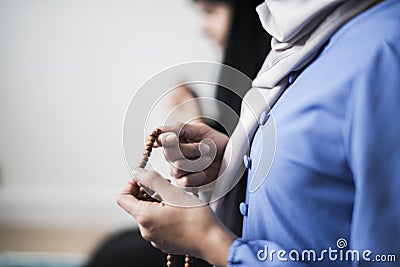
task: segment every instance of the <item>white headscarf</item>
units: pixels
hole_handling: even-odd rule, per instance
[[[312,1],[306,0],[268,0],[257,7],[257,11],[264,29],[273,36],[272,41],[271,50],[266,59],[257,77],[253,82],[253,87],[272,88],[288,74],[292,71],[299,70],[312,60],[315,56],[338,28],[355,16],[379,1],[377,0],[333,0],[329,1],[325,0]]]
[[[219,199],[223,193],[240,179],[240,169],[242,165],[243,155],[249,150],[249,142],[252,138],[257,128],[261,113],[270,110],[283,92],[287,85],[288,75],[293,71],[300,70],[316,56],[323,46],[338,29],[349,20],[378,2],[380,0],[320,0],[316,1],[304,0],[267,0],[256,8],[261,22],[266,31],[272,35],[272,49],[268,55],[258,75],[253,82],[253,86],[243,98],[241,117],[237,126],[231,137],[225,152],[219,178],[213,190],[211,201]],[[221,214],[223,198],[211,204],[216,213]],[[229,208],[230,198],[236,196],[225,197],[224,209]],[[230,221],[222,218],[228,226]],[[266,101],[261,101],[263,96]],[[231,212],[223,212],[228,215]]]

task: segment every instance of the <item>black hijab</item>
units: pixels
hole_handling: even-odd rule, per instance
[[[210,3],[226,3],[230,5],[232,9],[232,16],[223,59],[223,63],[240,71],[253,80],[256,76],[261,67],[264,60],[271,48],[270,44],[271,36],[263,29],[255,8],[264,1],[262,0],[194,0],[197,1],[204,1]],[[241,101],[246,92],[250,89],[250,82],[247,84],[242,84],[233,92],[221,86],[217,88],[216,98],[221,101],[230,106],[239,116],[240,114]],[[219,122],[226,126],[225,130],[218,122],[211,123],[213,127],[220,131],[231,134],[237,123],[237,117],[230,114],[223,114],[227,112],[220,109],[218,114]],[[227,80],[234,81],[238,77],[233,77],[226,72],[222,71],[219,78],[221,84],[223,80]]]

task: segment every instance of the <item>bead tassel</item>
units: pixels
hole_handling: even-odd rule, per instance
[[[157,128],[151,132],[146,142],[145,149],[139,162],[137,166],[141,168],[145,168],[145,166],[146,166],[157,138],[161,133],[161,129]],[[138,199],[148,201],[157,201],[157,200],[148,195],[145,191],[143,187],[140,186],[138,194],[136,196]],[[174,265],[174,260],[173,255],[169,254],[168,253],[166,258],[167,262],[167,267],[173,267]],[[192,265],[192,257],[186,254],[185,259],[184,267],[191,267]]]

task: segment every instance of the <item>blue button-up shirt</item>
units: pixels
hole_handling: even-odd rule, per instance
[[[269,119],[258,128],[251,147],[248,191],[245,206],[243,236],[232,244],[228,258],[229,266],[364,266],[369,260],[370,266],[400,266],[400,1],[388,0],[355,17],[335,33],[316,59],[298,75],[294,75],[288,88],[272,110]],[[271,166],[265,167],[269,153],[263,153],[263,149],[271,149],[271,137],[274,133],[276,149]],[[378,260],[397,261],[382,263]]]

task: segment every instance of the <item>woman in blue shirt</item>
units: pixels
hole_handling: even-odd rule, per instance
[[[243,235],[239,239],[223,226],[208,206],[200,206],[197,199],[166,182],[159,174],[141,169],[133,169],[134,179],[118,198],[118,203],[136,218],[144,238],[152,242],[154,246],[171,253],[188,254],[200,257],[217,266],[400,266],[400,256],[400,125],[396,118],[400,112],[400,0],[378,1],[331,1],[327,3],[308,3],[299,0],[281,1],[267,0],[259,10],[263,24],[275,38],[273,49],[278,62],[286,62],[286,67],[275,66],[270,54],[253,85],[262,88],[281,88],[279,100],[259,116],[249,154],[244,159],[249,172],[248,190],[245,202],[239,206],[244,218]],[[217,175],[228,138],[204,125],[187,125],[178,133],[179,126],[163,128],[165,134],[159,141],[166,150],[178,139],[171,132],[177,133],[189,143],[180,145],[183,154],[193,157],[199,156],[197,141],[207,137],[217,143],[218,153],[213,165],[206,170],[181,176],[179,183],[186,186],[195,186],[211,182]],[[159,203],[140,201],[134,197],[138,189],[137,182],[157,193],[163,201]],[[268,165],[264,151],[275,137],[275,151],[273,161]],[[279,10],[308,15],[303,17],[287,17],[280,22]],[[195,208],[181,208],[171,205],[178,197],[185,206],[194,204]],[[313,39],[325,34],[326,38],[319,39],[322,45],[313,45]],[[282,79],[271,80],[275,72],[281,72]],[[345,11],[354,10],[347,19],[343,19]],[[299,27],[290,28],[291,22]],[[301,4],[306,5],[307,11],[303,10]],[[296,52],[301,60],[295,58]],[[331,26],[331,32],[325,30]],[[283,50],[290,51],[282,55]]]

